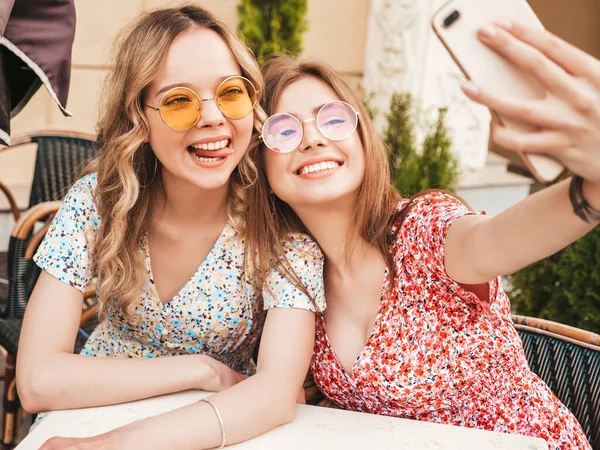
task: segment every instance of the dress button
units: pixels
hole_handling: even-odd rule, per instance
[[[161,335],[165,336],[169,334],[169,331],[166,329],[164,329],[161,331]]]

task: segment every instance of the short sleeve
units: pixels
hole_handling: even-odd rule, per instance
[[[283,246],[289,263],[312,298],[306,295],[303,291],[277,270],[273,270],[267,279],[263,288],[264,309],[268,309],[276,307],[287,307],[304,309],[315,312],[323,312],[326,306],[325,301],[323,279],[323,268],[324,258],[320,248],[308,235],[294,234]]]
[[[95,174],[90,174],[77,181],[68,192],[34,258],[36,264],[59,280],[72,286],[84,293],[92,278],[92,268],[91,253],[96,232],[99,222],[93,195],[96,179]]]
[[[447,299],[443,311],[444,320],[453,322],[456,327],[464,326],[467,311],[456,305],[470,304],[483,311],[492,312],[487,316],[492,320],[510,320],[510,302],[502,289],[500,276],[489,281],[489,302],[481,302],[476,294],[448,276],[445,269],[445,243],[447,234],[455,220],[468,215],[484,215],[484,212],[475,212],[458,198],[442,191],[435,191],[416,199],[408,212],[398,235],[396,256],[417,262],[416,269],[423,280],[427,295],[436,300]]]
[[[434,191],[416,199],[410,207],[397,239],[403,244],[404,252],[410,252],[411,256],[430,269],[445,275],[445,242],[447,234],[451,226],[457,219],[469,215],[477,214],[458,198],[448,193],[441,191]]]

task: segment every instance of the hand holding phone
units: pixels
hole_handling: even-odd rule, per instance
[[[502,20],[514,20],[536,29],[544,28],[525,0],[451,0],[434,15],[432,22],[434,31],[468,79],[490,92],[500,97],[533,100],[539,100],[545,97],[546,91],[543,85],[531,75],[524,72],[482,43],[477,36],[478,30],[492,23]],[[526,167],[538,181],[546,183],[555,180],[564,170],[564,164],[546,154],[517,152],[501,153]],[[502,126],[525,132],[535,132],[538,128],[530,123],[520,121],[492,110]]]

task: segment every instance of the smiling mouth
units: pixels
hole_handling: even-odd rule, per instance
[[[197,144],[188,147],[187,149],[191,156],[195,159],[202,162],[216,162],[221,161],[231,155],[233,151],[230,147],[231,141],[230,139],[224,139],[219,141]]]
[[[298,175],[302,175],[313,174],[325,171],[334,169],[344,164],[336,161],[326,161],[322,162],[305,166],[299,169],[296,173]]]

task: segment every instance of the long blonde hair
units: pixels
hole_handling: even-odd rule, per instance
[[[100,223],[93,252],[101,312],[104,317],[111,306],[119,306],[126,317],[131,318],[127,308],[140,296],[146,272],[140,244],[148,228],[152,201],[162,188],[160,164],[148,144],[143,144],[149,133],[149,126],[142,109],[144,95],[155,78],[171,44],[180,33],[195,27],[208,28],[218,33],[228,45],[240,66],[242,74],[252,82],[260,93],[264,91],[262,77],[257,62],[244,44],[240,42],[227,26],[206,10],[196,5],[184,5],[176,7],[154,10],[142,15],[118,37],[114,47],[113,67],[105,83],[98,125],[99,139],[99,156],[88,168],[88,172],[97,171],[98,181],[95,194]],[[247,152],[231,176],[228,203],[230,218],[242,213],[242,189],[257,177],[256,169]],[[254,111],[255,123],[253,142],[258,140],[256,129],[265,114],[258,106]]]
[[[357,130],[365,151],[365,174],[359,190],[355,214],[356,219],[348,233],[345,257],[349,259],[358,240],[362,238],[378,249],[390,269],[393,267],[389,247],[393,238],[390,234],[398,201],[400,197],[390,182],[389,164],[385,145],[379,136],[362,102],[340,74],[324,63],[313,61],[300,61],[287,57],[280,57],[267,62],[263,70],[265,81],[265,94],[263,98],[263,107],[267,115],[273,114],[286,87],[304,77],[313,77],[329,85],[340,99],[352,105],[359,113],[359,124]],[[247,211],[246,235],[247,247],[257,249],[257,256],[261,263],[261,279],[265,277],[270,269],[276,267],[297,284],[297,280],[285,258],[281,243],[289,238],[290,233],[297,232],[310,233],[291,208],[272,193],[264,170],[259,170],[257,181],[247,190],[245,202]],[[263,166],[261,143],[250,147],[249,153],[259,168]]]

